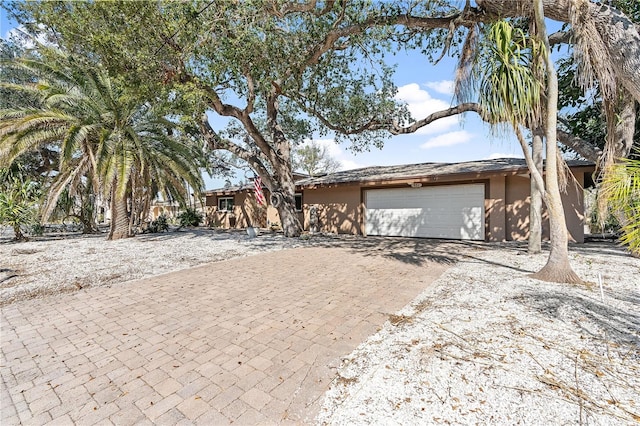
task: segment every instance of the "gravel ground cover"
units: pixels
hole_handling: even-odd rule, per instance
[[[355,351],[345,357],[325,397],[316,423],[325,425],[380,424],[640,424],[640,259],[633,258],[615,244],[602,242],[571,246],[571,259],[574,270],[591,284],[579,286],[540,282],[527,276],[544,265],[546,254],[528,255],[523,244],[444,243],[417,240],[324,236],[313,236],[310,240],[290,239],[269,232],[251,240],[246,233],[199,229],[147,235],[111,242],[104,241],[104,235],[52,235],[21,243],[11,243],[7,234],[0,233],[0,305],[91,286],[102,286],[187,268],[209,262],[306,245],[326,246],[345,245],[361,252],[384,252],[417,265],[424,258],[453,265],[406,308],[390,316],[380,331],[361,344]]]
[[[105,241],[105,234],[82,235],[78,234],[54,234],[34,238],[27,242],[13,243],[8,230],[0,235],[0,306],[19,300],[76,290],[90,286],[103,286],[183,269],[206,263],[299,246],[307,242],[300,239],[288,239],[277,233],[264,233],[257,238],[250,239],[245,231],[217,231],[198,228],[152,234],[141,234],[131,238],[114,241]]]
[[[527,275],[543,266],[547,255],[527,255],[523,248],[491,246],[466,250],[455,267],[451,268],[409,306],[389,319],[384,328],[344,359],[317,419],[320,424],[343,425],[376,424],[498,424],[555,425],[578,424],[606,425],[635,424],[640,423],[640,262],[610,243],[572,247],[573,269],[592,284],[584,287],[542,282],[531,279]]]

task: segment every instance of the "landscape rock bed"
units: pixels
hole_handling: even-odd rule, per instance
[[[457,265],[446,272],[411,305],[390,318],[382,330],[345,358],[326,398],[317,422],[330,425],[378,424],[634,424],[640,420],[640,261],[610,244],[575,246],[571,255],[573,266],[580,276],[592,282],[589,286],[581,287],[537,281],[526,276],[544,266],[546,255],[528,255],[522,250],[471,249],[466,251]],[[600,293],[599,276],[604,284]]]
[[[288,239],[277,233],[266,233],[257,238],[250,239],[245,231],[216,231],[199,228],[153,234],[140,234],[133,238],[110,241],[105,240],[105,234],[82,235],[78,234],[56,234],[33,238],[26,242],[14,243],[7,237],[0,239],[0,306],[19,300],[78,290],[86,287],[109,285],[187,268],[211,262],[299,246],[306,243],[300,239]]]

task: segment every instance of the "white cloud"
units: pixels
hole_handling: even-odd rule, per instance
[[[455,131],[439,135],[429,139],[419,147],[423,149],[430,149],[440,147],[444,147],[467,143],[469,141],[475,136],[467,131],[462,130],[460,131]]]
[[[342,166],[341,166],[340,170],[350,170],[362,168],[367,167],[367,165],[361,164],[349,159],[339,159],[340,162]]]
[[[450,80],[440,80],[442,81],[427,82],[425,85],[429,88],[434,90],[439,93],[447,95],[453,95],[454,91],[454,81]]]
[[[492,153],[486,158],[485,159],[489,160],[501,158],[523,158],[525,157],[521,154],[517,154],[499,153]]]
[[[435,112],[449,108],[450,104],[442,100],[433,98],[426,90],[421,89],[419,85],[415,83],[412,83],[399,87],[395,98],[406,103],[409,111],[415,120],[420,120]],[[458,119],[455,115],[435,121],[417,131],[416,134],[432,134],[446,131],[458,125]]]

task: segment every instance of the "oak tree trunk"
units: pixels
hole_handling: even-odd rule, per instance
[[[284,202],[278,207],[278,211],[281,221],[282,228],[285,236],[288,237],[299,237],[302,231],[302,226],[298,218],[298,216],[295,210],[295,201],[292,203],[288,202]],[[287,198],[285,195],[285,200]]]
[[[286,161],[278,164],[274,169],[274,180],[279,186],[276,188],[272,188],[271,202],[277,208],[281,222],[282,229],[286,237],[298,237],[302,232],[303,228],[298,218],[295,208],[295,183],[293,179],[290,162],[287,167]]]

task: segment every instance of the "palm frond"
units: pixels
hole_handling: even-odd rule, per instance
[[[613,211],[619,213],[623,218],[621,242],[629,246],[630,250],[637,255],[640,255],[640,160],[629,159],[625,159],[618,163],[609,165],[604,172],[604,178],[600,189],[601,211],[608,207]]]

